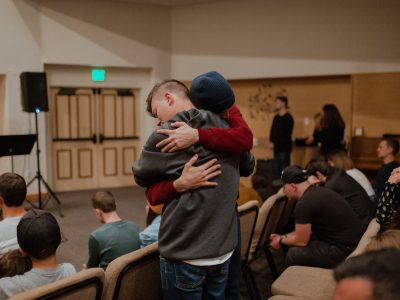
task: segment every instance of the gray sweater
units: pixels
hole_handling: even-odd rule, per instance
[[[147,141],[144,147],[140,158],[133,166],[134,176],[137,183],[142,186],[147,187],[160,181],[169,180],[174,180],[179,177],[186,162],[195,154],[199,154],[198,166],[216,157],[223,173],[214,179],[218,183],[218,187],[210,187],[192,190],[183,193],[164,207],[159,236],[159,250],[162,257],[172,260],[187,260],[218,257],[232,251],[237,243],[237,236],[236,201],[238,193],[240,175],[247,176],[252,173],[254,166],[254,158],[249,152],[241,156],[214,152],[198,144],[193,145],[189,148],[171,153],[161,153],[155,144],[167,137],[154,132]],[[194,128],[207,128],[212,127],[229,128],[228,124],[217,115],[207,111],[192,109],[177,114],[168,122],[161,127],[170,129],[171,122],[182,121]]]

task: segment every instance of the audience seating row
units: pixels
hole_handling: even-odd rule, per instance
[[[74,275],[59,281],[13,296],[11,300],[57,299],[58,300],[112,300],[139,299],[158,300],[162,298],[159,264],[158,242],[120,257],[111,262],[105,271],[100,268],[95,268],[83,270]]]
[[[288,299],[318,300],[325,299],[332,299],[336,285],[333,275],[333,270],[319,268],[299,266],[293,266],[286,269],[272,285],[272,294],[276,295],[270,298],[271,300]],[[348,258],[362,254],[365,250],[371,239],[377,235],[380,229],[380,226],[374,218],[369,224],[357,247],[348,257]]]
[[[250,265],[262,252],[265,254],[273,277],[277,279],[278,273],[269,245],[269,238],[270,234],[280,231],[288,222],[293,211],[294,207],[293,201],[288,200],[281,189],[277,194],[273,195],[266,200],[259,209],[258,201],[250,201],[239,207],[239,212],[241,227],[242,260],[241,265],[243,277],[248,291],[250,295],[251,299],[260,299],[259,291],[252,272]]]

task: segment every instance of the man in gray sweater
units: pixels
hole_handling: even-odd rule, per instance
[[[227,280],[230,258],[237,243],[237,226],[235,204],[237,198],[240,174],[250,175],[254,166],[254,160],[250,153],[240,156],[213,152],[198,144],[193,145],[187,149],[170,153],[160,152],[156,145],[167,136],[154,132],[149,138],[144,147],[140,158],[134,165],[134,176],[138,184],[146,187],[163,180],[173,180],[179,177],[186,162],[196,156],[198,165],[217,158],[222,174],[214,179],[218,186],[186,191],[165,206],[159,233],[159,249],[161,256],[161,273],[164,299],[224,299],[224,291]],[[207,128],[212,127],[229,128],[228,124],[221,118],[212,112],[195,109],[189,98],[188,90],[180,81],[168,80],[156,85],[148,95],[148,111],[162,123],[162,128],[171,129],[171,122],[185,122],[194,128]],[[215,104],[227,108],[231,106],[234,96],[226,81],[211,78],[211,82],[206,77],[202,83],[204,96],[207,96],[208,91],[212,91],[213,99],[218,99]],[[215,98],[215,93],[221,96]]]

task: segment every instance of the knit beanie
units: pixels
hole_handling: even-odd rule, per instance
[[[211,71],[200,75],[193,79],[190,89],[190,97],[191,101],[196,108],[201,109],[209,110],[215,113],[219,113],[231,107],[235,102],[235,97],[232,89],[226,79],[222,75],[215,71]]]

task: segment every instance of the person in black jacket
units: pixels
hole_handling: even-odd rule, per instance
[[[320,148],[321,155],[326,155],[330,152],[334,150],[341,150],[345,151],[344,140],[344,136],[345,124],[343,119],[337,107],[333,104],[327,104],[323,106],[322,129],[319,135],[314,139]]]
[[[274,118],[271,128],[270,135],[270,141],[268,145],[268,148],[272,149],[274,153],[274,157],[278,164],[279,173],[286,167],[290,165],[290,154],[292,150],[292,134],[294,125],[294,121],[292,115],[287,111],[288,107],[288,101],[287,97],[283,96],[277,96],[275,100],[275,110],[277,113]]]

